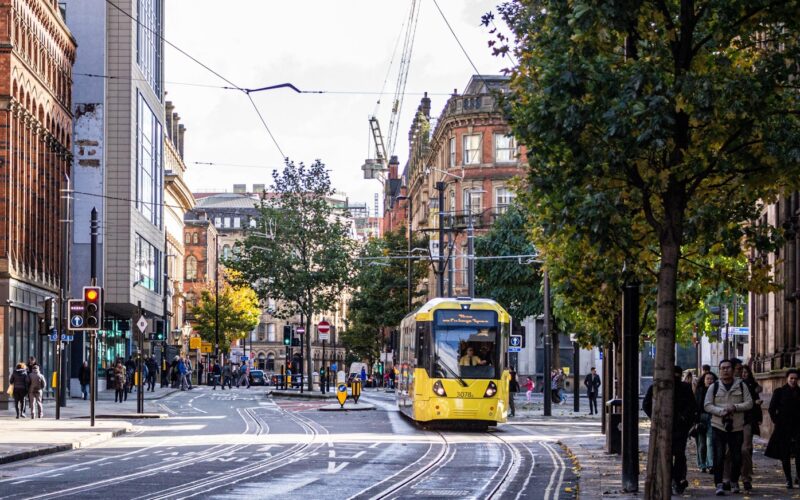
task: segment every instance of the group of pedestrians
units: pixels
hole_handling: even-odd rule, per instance
[[[236,387],[244,386],[249,389],[250,387],[250,370],[249,366],[245,364],[241,366],[235,365],[228,361],[221,367],[219,363],[215,362],[210,371],[213,386],[212,390],[216,390],[217,385],[221,383],[221,389],[225,390],[226,384],[229,389],[232,389],[234,381],[236,382]]]
[[[725,359],[719,363],[719,376],[713,373],[710,366],[705,364],[697,380],[689,376],[683,378],[682,367],[676,366],[674,372],[672,455],[672,472],[673,488],[677,494],[682,494],[688,486],[685,450],[687,440],[690,436],[695,439],[697,452],[697,467],[703,473],[712,473],[716,496],[723,496],[727,492],[740,493],[739,480],[745,493],[753,491],[753,438],[759,433],[763,422],[761,393],[762,389],[755,379],[751,368],[737,359]],[[786,487],[790,489],[799,484],[800,466],[797,460],[800,455],[800,393],[797,369],[789,369],[787,375],[786,384],[775,391],[770,402],[769,413],[774,425],[765,456],[781,460],[786,478]],[[642,408],[649,417],[652,413],[652,387],[649,387]],[[794,455],[796,475],[793,480],[790,460]]]
[[[10,377],[9,391],[13,394],[17,420],[21,417],[25,418],[26,414],[26,403],[30,413],[31,418],[43,418],[43,393],[46,388],[46,381],[41,372],[35,357],[30,357],[28,363],[18,362]]]

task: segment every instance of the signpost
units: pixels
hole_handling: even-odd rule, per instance
[[[522,348],[522,335],[510,335],[509,342],[508,352],[520,352]]]
[[[347,389],[346,384],[342,382],[337,384],[337,399],[340,404],[341,408],[343,408],[347,398]]]
[[[322,352],[320,386],[321,391],[323,394],[326,392],[327,378],[329,374],[325,369],[325,363],[326,355],[325,351],[326,347],[326,342],[329,338],[331,327],[330,323],[324,320],[323,320],[318,323],[317,328],[319,338],[322,342]]]
[[[331,329],[331,325],[327,321],[323,320],[318,323],[317,328],[320,340],[325,341],[329,340],[329,334]]]
[[[143,354],[143,343],[144,337],[148,323],[144,316],[141,313],[141,302],[138,303],[139,318],[136,323],[136,325],[139,331],[139,357],[137,365],[138,369],[137,392],[137,412],[141,414],[144,412],[144,396],[142,374],[143,376],[143,362],[142,358]]]
[[[68,309],[69,321],[68,330],[73,331],[83,331],[85,305],[84,301],[79,299],[70,299],[68,302]]]

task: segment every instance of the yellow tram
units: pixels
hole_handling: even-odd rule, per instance
[[[399,410],[415,421],[426,424],[440,423],[466,425],[484,428],[507,420],[509,373],[505,365],[511,318],[505,309],[493,300],[474,298],[436,298],[402,319],[399,335],[396,383],[396,397]]]

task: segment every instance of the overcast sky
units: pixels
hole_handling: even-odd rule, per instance
[[[323,94],[298,94],[284,88],[252,95],[282,151],[293,160],[309,163],[319,158],[331,169],[334,188],[347,194],[352,202],[368,202],[372,208],[373,195],[381,189],[377,180],[364,180],[360,167],[370,153],[368,118],[374,111],[382,88],[403,23],[408,17],[410,0],[313,0],[170,0],[166,2],[166,39],[241,87],[253,88],[289,82],[303,90],[322,90],[332,92]],[[168,46],[165,63],[167,99],[173,101],[187,129],[185,151],[187,181],[193,191],[232,189],[233,183],[271,183],[271,172],[282,165],[282,155],[270,139],[245,95],[237,91],[184,85],[178,83],[226,85],[223,81]],[[432,97],[432,114],[437,117],[453,88],[461,93],[474,71],[431,0],[422,0],[395,153],[403,166],[407,159],[409,125],[424,90]],[[481,15],[493,9],[497,2],[473,0],[437,0],[479,72],[496,75],[508,62],[492,56],[486,42],[492,37],[480,23]],[[401,39],[377,115],[387,135],[402,43]],[[193,162],[214,162],[217,166],[201,166]]]

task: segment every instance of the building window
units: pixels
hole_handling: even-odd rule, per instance
[[[220,228],[222,227],[222,218],[220,217],[215,217],[214,222],[215,227]]]
[[[186,244],[190,244],[191,242],[191,233],[188,233],[188,231],[185,235],[185,242]]]
[[[449,198],[448,211],[451,213],[455,213],[456,209],[456,203],[455,190],[450,189],[449,194]]]
[[[136,208],[155,225],[160,228],[162,223],[163,197],[163,165],[162,126],[149,106],[145,101],[141,94],[138,94],[137,107],[137,150],[136,201]]]
[[[475,165],[481,163],[481,135],[477,134],[473,135],[463,135],[463,165]]]
[[[241,220],[239,217],[235,217],[233,220],[233,227],[238,229],[239,228],[241,227]]]
[[[272,323],[271,323],[267,325],[267,340],[270,342],[275,342],[276,340],[276,325]]]
[[[232,253],[230,245],[226,244],[225,244],[222,249],[223,259],[229,259],[232,255]]]
[[[255,218],[251,218],[249,221],[249,227],[251,228],[255,228],[257,227],[257,223]]]
[[[224,220],[224,227],[226,228],[230,228],[231,226],[231,218],[229,217],[225,217]]]
[[[482,194],[483,193],[471,191],[475,188],[466,188],[463,192],[463,213],[467,214],[470,207],[473,214],[478,214],[481,212]]]
[[[456,141],[455,137],[449,138],[449,167],[456,167]]]
[[[185,280],[197,280],[197,259],[193,256],[187,256],[185,264]]]
[[[505,187],[500,187],[495,190],[495,201],[496,213],[504,213],[508,210],[508,206],[512,203],[516,196],[515,192],[509,188]]]
[[[266,371],[274,371],[275,369],[275,355],[272,353],[268,353],[267,357],[266,366]]]
[[[495,162],[500,163],[510,163],[516,161],[516,146],[514,137],[509,135],[501,134],[495,134]]]
[[[146,240],[137,234],[135,240],[135,265],[138,278],[137,282],[140,286],[160,294],[161,272],[160,274],[161,262],[161,252]]]
[[[187,306],[190,310],[190,314],[192,309],[197,306],[197,302],[196,295],[192,292],[187,292],[185,295],[185,302]]]
[[[192,243],[194,244],[198,244],[199,242],[199,235],[196,233],[194,233],[192,237]]]
[[[257,328],[258,332],[258,340],[262,342],[266,340],[266,324],[264,323],[259,323]]]
[[[138,0],[137,11],[137,63],[142,72],[158,99],[162,100],[162,44],[161,40],[162,30],[162,0]]]

